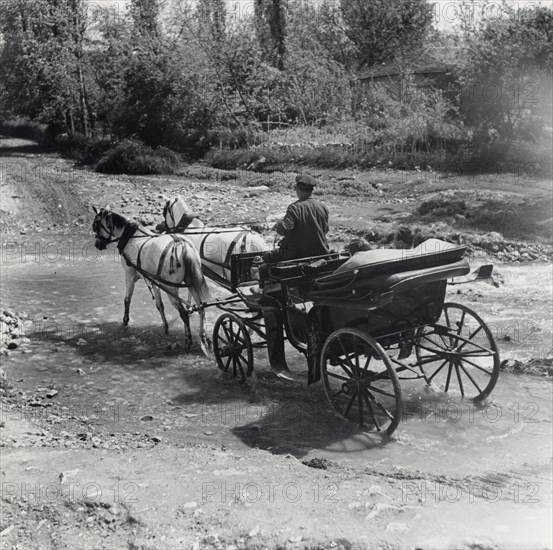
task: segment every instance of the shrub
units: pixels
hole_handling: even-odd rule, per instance
[[[179,166],[179,160],[176,154],[169,150],[164,148],[153,149],[139,142],[130,140],[125,140],[119,144],[102,157],[96,166],[96,170],[103,173],[144,175],[155,174],[173,174]]]
[[[0,121],[0,133],[10,137],[33,140],[38,142],[42,142],[44,138],[46,130],[46,125],[31,121],[18,117],[11,120],[5,121]]]
[[[467,210],[467,204],[462,200],[436,198],[438,199],[433,199],[423,202],[417,209],[418,214],[422,216],[430,216],[439,218],[451,216],[458,214],[465,215]]]
[[[62,155],[73,158],[83,164],[96,164],[109,150],[114,145],[110,138],[102,136],[92,137],[87,137],[80,133],[74,133],[72,134],[59,134],[54,140],[53,145]]]

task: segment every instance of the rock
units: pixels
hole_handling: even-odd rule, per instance
[[[88,343],[85,339],[81,338],[77,341],[76,345],[79,346],[81,346],[88,345]]]
[[[254,187],[248,188],[247,192],[247,196],[252,197],[258,196],[268,191],[270,187],[263,185],[262,185]]]
[[[145,415],[139,420],[144,421],[151,421],[155,418],[153,416],[149,415]]]
[[[9,350],[17,349],[20,345],[20,341],[16,339],[9,342],[7,346]]]
[[[53,389],[52,389],[46,393],[46,397],[48,398],[52,398],[56,396],[59,392],[57,390]]]
[[[158,436],[151,436],[150,438],[154,443],[158,443],[162,442],[162,438]]]
[[[503,241],[504,239],[504,238],[500,233],[496,232],[491,232],[489,233],[489,237],[491,240],[498,241]]]
[[[74,371],[80,375],[84,375],[86,374],[84,370],[80,368],[79,368]]]
[[[198,504],[195,502],[186,502],[188,503],[184,503],[182,506],[183,509],[190,509],[197,508]]]

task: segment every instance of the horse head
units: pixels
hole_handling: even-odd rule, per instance
[[[193,214],[191,209],[184,200],[180,194],[166,202],[163,211],[164,220],[167,228],[172,229],[176,227],[183,216]]]
[[[96,237],[95,242],[95,247],[100,250],[104,250],[110,243],[118,241],[126,224],[126,220],[120,215],[110,210],[109,205],[99,210],[95,207],[92,208],[96,214],[92,226],[93,231]]]

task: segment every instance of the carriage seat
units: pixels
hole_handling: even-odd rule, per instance
[[[333,295],[337,297],[355,294],[355,290],[360,288],[376,290],[391,289],[397,290],[445,279],[465,275],[470,271],[468,262],[462,259],[467,247],[458,246],[436,239],[429,239],[414,249],[407,250],[387,249],[379,249],[362,252],[356,254],[330,274],[316,279],[313,288],[313,296]]]

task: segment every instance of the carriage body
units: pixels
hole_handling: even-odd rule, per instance
[[[495,385],[499,371],[499,355],[490,331],[477,314],[464,306],[444,302],[448,280],[468,274],[471,269],[464,258],[465,248],[448,246],[445,250],[399,251],[373,251],[356,254],[357,263],[347,256],[337,254],[264,265],[257,275],[254,255],[237,255],[232,268],[233,278],[228,287],[239,296],[241,309],[230,313],[242,325],[241,349],[251,348],[245,362],[249,368],[236,370],[250,376],[253,366],[253,348],[263,345],[251,343],[252,331],[263,338],[262,314],[255,302],[243,288],[253,283],[256,275],[261,286],[276,298],[283,312],[284,325],[289,342],[307,357],[309,384],[323,380],[327,396],[336,412],[361,424],[369,424],[389,434],[397,427],[403,406],[399,382],[403,377],[424,379],[427,384],[438,384],[448,393],[455,387],[462,397],[480,401],[489,394]],[[214,331],[214,344],[218,338]]]

